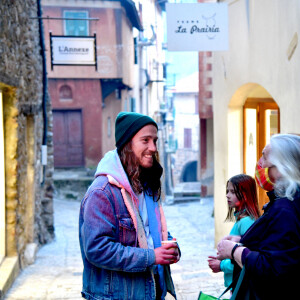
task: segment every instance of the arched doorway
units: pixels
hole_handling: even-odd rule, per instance
[[[196,182],[197,180],[197,161],[190,161],[192,162],[188,162],[184,167],[181,174],[180,181],[183,182]]]
[[[228,106],[228,178],[242,172],[254,177],[255,167],[257,161],[260,157],[264,147],[269,141],[272,135],[280,132],[280,111],[276,102],[267,90],[258,84],[252,83],[248,83],[239,88],[234,94]],[[265,191],[258,187],[259,203],[260,209],[268,200]]]

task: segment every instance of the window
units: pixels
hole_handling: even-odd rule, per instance
[[[195,97],[195,114],[199,114],[199,98],[198,93]]]
[[[135,36],[134,41],[134,64],[138,64],[138,50],[137,39]]]
[[[88,12],[86,11],[65,11],[64,14],[64,18],[68,18],[65,21],[65,35],[70,36],[89,36],[88,20],[86,20],[88,17]],[[83,20],[78,20],[80,19],[85,19]]]
[[[135,98],[132,98],[131,96],[130,101],[130,110],[131,112],[135,112],[136,110],[136,102]]]
[[[72,100],[72,91],[70,87],[71,86],[65,85],[64,85],[60,87],[59,92],[59,98],[62,100]]]
[[[184,128],[184,148],[192,148],[192,129],[190,128]]]

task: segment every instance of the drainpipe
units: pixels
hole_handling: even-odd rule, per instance
[[[45,167],[47,164],[47,128],[48,124],[47,115],[47,106],[46,108],[47,100],[47,88],[48,90],[47,81],[46,56],[45,53],[44,32],[43,29],[42,12],[41,5],[41,0],[37,0],[37,10],[39,26],[39,33],[40,39],[41,53],[43,64],[43,91],[42,100],[43,122],[43,129],[42,150],[41,148],[42,153],[41,157],[43,169],[43,176],[41,184],[43,185],[45,180]]]

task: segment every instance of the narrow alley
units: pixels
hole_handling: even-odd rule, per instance
[[[56,238],[54,242],[44,246],[38,251],[35,263],[22,271],[7,294],[5,300],[28,300],[80,299],[82,267],[78,239],[78,222],[79,202],[59,199],[54,199],[55,219],[55,230]],[[215,253],[214,246],[214,220],[212,216],[213,206],[213,198],[205,198],[198,201],[176,203],[172,205],[165,205],[164,208],[168,224],[168,229],[178,241],[182,252],[181,262],[172,266],[172,275],[175,283],[178,300],[196,300],[200,290],[218,297],[223,290],[223,274],[212,274],[207,264],[207,256]],[[168,299],[172,299],[171,295]]]

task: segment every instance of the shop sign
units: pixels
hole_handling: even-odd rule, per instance
[[[51,48],[51,65],[96,65],[96,42],[95,44],[96,38],[95,36],[81,37],[59,36],[55,36],[50,34]]]
[[[227,3],[166,3],[167,25],[167,49],[170,51],[224,51],[228,50],[228,7]]]

